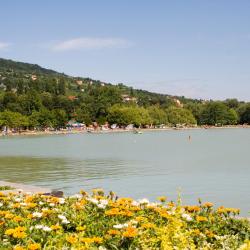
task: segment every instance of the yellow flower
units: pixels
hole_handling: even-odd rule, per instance
[[[70,243],[70,244],[74,244],[77,243],[78,239],[77,239],[76,235],[68,235],[70,236],[66,236],[66,241]]]
[[[196,216],[196,220],[199,222],[204,222],[209,220],[205,217],[203,216]]]
[[[41,245],[37,243],[31,243],[33,244],[29,244],[28,247],[29,250],[37,250],[41,248]]]
[[[144,223],[146,224],[142,224],[141,227],[146,229],[155,228],[156,227],[155,224],[151,223]]]
[[[38,205],[35,203],[30,203],[32,202],[28,203],[27,202],[26,208],[30,209],[28,208],[34,208]]]
[[[0,226],[4,224],[5,222],[4,221],[0,221]]]
[[[17,238],[21,239],[26,237],[27,235],[25,232],[21,231],[16,231],[13,233],[13,237],[16,238]]]
[[[13,250],[25,250],[22,246],[18,245],[14,247]]]
[[[107,234],[108,233],[110,235],[118,235],[121,233],[117,230],[112,229],[108,230]]]
[[[32,214],[28,214],[27,217],[28,219],[32,219],[33,217],[33,215]]]
[[[33,197],[31,196],[27,196],[24,201],[26,203],[31,203],[33,201]]]
[[[7,229],[5,232],[6,235],[12,235],[15,231],[15,229]]]
[[[190,212],[198,212],[202,209],[198,206],[186,206],[185,208],[188,212],[192,213]]]
[[[210,202],[206,202],[201,206],[208,208],[215,206],[214,205],[214,204]]]
[[[14,220],[12,221],[19,222],[23,221],[23,218],[20,216],[16,216],[12,219]]]
[[[84,231],[86,227],[84,226],[79,226],[75,229],[78,231]]]
[[[205,234],[210,238],[212,238],[216,235],[211,231],[206,231]]]
[[[117,208],[112,208],[112,209],[105,211],[105,215],[111,216],[116,215],[120,215],[120,210]]]
[[[15,215],[11,213],[7,213],[5,216],[6,219],[12,219]]]
[[[14,208],[20,208],[21,206],[21,204],[19,203],[15,203],[11,206]]]
[[[94,240],[92,241],[98,244],[101,244],[103,241],[104,240],[100,237],[93,237],[92,239]]]
[[[92,189],[92,191],[94,195],[98,195],[103,196],[104,194],[104,193],[103,189],[102,189],[96,188],[98,189]]]
[[[123,236],[128,238],[132,238],[136,236],[137,236],[137,229],[132,227],[127,227],[124,233],[123,232]]]
[[[166,196],[161,196],[157,198],[158,200],[162,202],[166,202],[167,198]]]
[[[84,243],[93,243],[94,242],[92,238],[84,237],[86,238],[82,238],[80,241]]]
[[[99,237],[95,237],[89,238],[90,237],[87,237],[83,238],[80,240],[81,242],[90,244],[91,243],[95,243],[99,244],[103,242],[103,239]]]
[[[201,235],[199,234],[201,233],[199,229],[195,229],[192,231],[195,235],[199,236],[197,235]]]
[[[62,228],[60,225],[52,225],[50,228],[53,230],[58,230]]]

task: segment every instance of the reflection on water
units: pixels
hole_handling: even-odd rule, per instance
[[[88,180],[103,179],[115,179],[121,176],[133,175],[136,174],[136,168],[132,168],[129,172],[124,163],[125,162],[109,159],[105,159],[93,160],[95,159],[78,160],[63,158],[46,158],[24,157],[20,157],[16,156],[12,157],[8,156],[9,157],[0,157],[0,173],[1,179],[14,182],[34,184],[40,186],[50,186],[54,188],[63,188],[70,189],[73,183],[73,188],[79,191],[75,186],[81,187],[86,186]],[[132,161],[130,166],[133,166]]]
[[[158,132],[146,132],[141,135],[136,135],[131,133],[111,134],[94,134],[64,135],[29,137],[0,138],[0,179],[44,186],[54,189],[61,189],[68,194],[73,194],[82,188],[87,190],[97,187],[101,187],[108,191],[113,190],[122,196],[145,197],[154,198],[160,195],[167,195],[171,200],[176,198],[177,190],[180,189],[185,203],[195,203],[198,198],[231,207],[235,206],[240,207],[245,215],[250,209],[250,198],[248,192],[250,185],[249,179],[250,173],[249,155],[250,135],[250,129],[218,129],[216,130],[168,131]],[[189,134],[193,140],[188,140]]]

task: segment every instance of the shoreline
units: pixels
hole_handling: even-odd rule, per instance
[[[200,130],[205,129],[203,130],[220,129],[235,129],[250,128],[250,125],[229,125],[227,126],[223,126],[219,127],[215,126],[207,126],[187,127],[183,127],[179,128],[173,127],[160,128],[156,128],[126,129],[109,129],[105,130],[97,129],[93,130],[83,129],[82,130],[76,129],[69,130],[47,131],[25,131],[18,133],[11,133],[13,132],[6,134],[6,135],[2,133],[0,134],[0,138],[3,137],[27,136],[31,136],[50,135],[60,135],[81,134],[86,134],[90,133],[97,134],[120,133],[130,132],[130,133],[135,131],[148,132],[168,131],[183,130]]]

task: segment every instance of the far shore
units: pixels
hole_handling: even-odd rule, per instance
[[[107,129],[103,130],[99,128],[95,129],[90,129],[86,128],[82,129],[73,129],[51,130],[39,131],[31,130],[27,130],[19,132],[10,132],[6,134],[2,133],[0,133],[0,137],[19,136],[29,136],[50,135],[60,135],[77,134],[81,134],[92,133],[97,134],[114,133],[135,132],[142,131],[140,132],[155,131],[163,131],[184,130],[198,130],[205,129],[203,130],[212,129],[229,129],[250,128],[250,125],[230,125],[226,126],[205,126],[187,127],[189,126],[183,127],[176,127],[154,128],[143,128],[123,129],[124,128]]]

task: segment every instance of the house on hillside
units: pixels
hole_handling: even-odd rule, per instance
[[[137,103],[137,98],[129,96],[130,95],[125,94],[121,96],[124,103],[125,102],[133,102]]]
[[[183,108],[183,104],[180,102],[181,101],[175,98],[173,100],[175,103],[177,107],[179,107]]]

